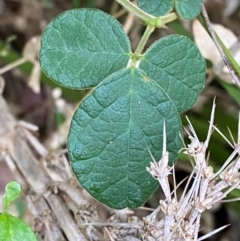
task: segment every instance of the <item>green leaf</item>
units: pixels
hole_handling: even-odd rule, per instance
[[[0,214],[0,241],[37,241],[37,239],[30,227],[21,220],[15,217],[8,214]]]
[[[47,75],[61,85],[72,88],[87,88],[95,86],[108,75],[126,66],[129,59],[130,51],[130,45],[129,40],[118,21],[109,15],[99,10],[93,9],[74,9],[63,13],[57,16],[47,27],[43,33],[41,40],[40,63],[42,68]]]
[[[8,183],[5,189],[5,191],[2,201],[3,199],[3,206],[4,212],[9,212],[7,211],[10,204],[12,202],[17,198],[18,198],[21,192],[21,189],[20,184],[15,181],[12,181]]]
[[[195,44],[185,37],[177,35],[170,35],[155,42],[146,52],[141,60],[139,67],[152,79],[164,89],[169,97],[174,103],[179,113],[182,112],[190,108],[196,101],[200,92],[203,88],[205,76],[205,62]]]
[[[219,79],[218,80],[219,82],[228,93],[236,102],[240,107],[240,97],[239,99],[240,94],[240,90],[236,85],[227,83],[226,82]]]
[[[202,0],[175,0],[175,9],[178,15],[182,18],[186,20],[190,20],[195,18],[200,14],[201,10]]]
[[[146,0],[138,0],[137,3],[139,7],[140,8],[146,12],[155,16],[162,16],[170,12],[173,8],[173,1],[171,0],[160,0],[162,1],[156,0],[150,0],[152,1]]]
[[[109,76],[94,89],[91,95],[87,96],[80,105],[73,117],[67,142],[71,164],[74,172],[83,187],[94,197],[98,200],[113,208],[120,209],[127,207],[134,208],[138,207],[146,201],[157,187],[157,183],[146,170],[151,160],[148,149],[158,161],[162,155],[163,126],[164,120],[166,125],[167,139],[167,149],[170,153],[170,160],[172,164],[177,157],[178,152],[182,145],[180,137],[181,127],[181,121],[174,105],[159,84],[149,78],[142,70],[130,68],[121,70]]]

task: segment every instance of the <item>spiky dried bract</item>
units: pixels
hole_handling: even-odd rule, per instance
[[[215,109],[215,101],[214,101],[212,110],[210,123],[208,133],[205,142],[200,142],[195,132],[193,127],[188,119],[189,125],[189,129],[188,136],[191,142],[185,149],[184,153],[186,153],[194,159],[194,167],[192,173],[181,197],[177,199],[176,192],[176,183],[173,192],[170,191],[168,180],[168,175],[171,175],[170,170],[174,170],[173,167],[168,166],[168,154],[166,150],[159,162],[153,161],[147,169],[147,170],[154,178],[158,180],[160,185],[163,190],[166,200],[160,200],[160,204],[158,209],[144,219],[146,232],[143,236],[143,240],[148,241],[168,241],[203,240],[220,231],[225,227],[213,231],[198,239],[198,234],[200,227],[200,221],[202,213],[207,209],[211,209],[213,205],[222,201],[230,191],[239,186],[240,182],[240,176],[239,172],[240,166],[240,159],[239,155],[240,151],[240,145],[233,143],[234,150],[222,167],[219,172],[215,173],[213,171],[213,167],[208,164],[208,157],[206,152],[212,132],[217,128],[213,125]],[[189,187],[190,180],[192,180],[192,186]],[[158,219],[159,216],[163,216],[163,219]],[[162,215],[158,215],[161,211]]]
[[[169,154],[167,151],[163,156],[161,160],[158,162],[156,162],[153,158],[153,162],[150,163],[150,168],[148,167],[145,169],[157,180],[158,180],[161,186],[167,200],[170,201],[171,199],[171,193],[169,184],[168,179],[168,175],[171,174],[171,169],[168,165],[169,159]]]

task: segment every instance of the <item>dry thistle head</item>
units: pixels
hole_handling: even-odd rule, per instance
[[[166,200],[160,200],[160,206],[151,214],[145,218],[146,235],[144,235],[144,240],[162,240],[166,241],[203,240],[220,231],[227,226],[222,227],[207,234],[200,238],[198,236],[200,225],[201,214],[206,210],[212,208],[213,204],[219,203],[231,191],[239,186],[240,182],[240,176],[239,172],[240,166],[240,156],[234,157],[240,153],[240,122],[239,126],[238,144],[231,145],[234,150],[222,167],[216,174],[213,171],[213,167],[208,165],[208,159],[206,152],[212,132],[216,130],[220,132],[214,125],[215,102],[214,100],[208,132],[205,142],[200,142],[189,120],[189,129],[188,136],[191,142],[187,146],[184,152],[193,158],[194,162],[194,167],[184,191],[179,199],[176,194],[177,187],[175,181],[173,193],[170,190],[170,186],[168,180],[168,175],[170,175],[172,169],[174,175],[174,168],[168,165],[168,153],[166,149],[166,133],[164,124],[163,151],[162,158],[157,163],[151,155],[153,160],[147,170],[159,183],[164,193]],[[164,218],[159,220],[157,217],[159,212],[162,212]],[[190,188],[189,186],[190,180],[194,180]]]

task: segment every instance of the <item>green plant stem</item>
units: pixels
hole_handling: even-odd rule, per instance
[[[206,11],[204,5],[202,5],[202,17],[201,14],[198,18],[198,19],[204,28],[205,28],[215,44],[218,50],[221,55],[223,60],[229,71],[235,83],[240,87],[240,67],[230,52],[226,47],[219,37],[215,32],[214,29],[213,29]]]
[[[133,13],[148,25],[151,25],[155,27],[162,27],[167,23],[174,21],[178,17],[176,13],[174,12],[161,17],[156,17],[147,13],[142,10],[137,6],[128,0],[115,0],[120,4],[124,7],[124,8]]]
[[[162,20],[163,25],[167,23],[171,22],[177,19],[178,17],[178,15],[174,12],[171,13],[166,15],[159,18]]]
[[[224,44],[218,35],[216,33],[216,38],[218,42],[226,56],[231,65],[232,65],[233,69],[237,75],[238,77],[239,79],[240,77],[240,67],[236,60],[235,60],[233,56],[226,46]]]
[[[129,11],[133,13],[138,17],[144,21],[144,22],[148,23],[153,21],[157,18],[153,16],[149,14],[148,14],[142,10],[134,4],[128,0],[116,0],[116,1]]]
[[[142,54],[142,52],[152,32],[154,31],[155,27],[153,26],[149,26],[151,25],[147,26],[146,30],[145,30],[144,34],[141,39],[136,50],[135,51],[134,55],[138,55]]]

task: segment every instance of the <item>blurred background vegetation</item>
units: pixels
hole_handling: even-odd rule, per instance
[[[60,13],[69,9],[86,7],[90,8],[94,7],[107,12],[117,17],[127,31],[132,44],[132,50],[136,47],[145,28],[137,18],[130,18],[127,12],[122,10],[120,6],[113,0],[0,0],[0,68],[12,63],[20,59],[25,45],[32,37],[40,35],[50,20]],[[40,77],[33,74],[33,63],[28,61],[4,73],[5,85],[3,94],[16,118],[35,124],[40,128],[38,133],[39,137],[43,142],[51,136],[68,117],[56,108],[52,91],[57,85],[42,73]],[[231,131],[233,137],[237,142],[237,134],[240,100],[240,89],[233,84],[228,82],[221,76],[215,75],[213,70],[214,64],[209,60],[207,60],[206,84],[195,106],[186,113],[182,113],[182,120],[183,126],[187,125],[185,115],[187,115],[195,129],[197,134],[201,141],[204,141],[207,133],[211,110],[214,97],[216,97],[216,102],[217,106],[215,119],[215,123],[219,129],[227,138],[231,139],[228,129]],[[238,39],[240,35],[240,5],[239,0],[213,0],[204,2],[211,21],[214,23],[220,24],[233,32]],[[210,155],[209,163],[217,170],[222,163],[226,160],[232,151],[232,149],[229,145],[216,131],[212,136],[209,147]],[[215,208],[212,217],[212,227],[218,227],[236,220],[240,223],[240,206],[239,201],[231,204],[231,208],[225,205]],[[194,41],[194,35],[192,29],[192,22],[177,20],[168,25],[167,29],[156,29],[149,40],[148,45],[160,38],[166,35],[175,33],[187,36]],[[81,100],[87,92],[86,90],[82,91],[71,90],[61,87],[63,100],[74,108]],[[189,161],[187,155],[181,154],[176,166],[177,180],[179,181],[188,175],[191,170]],[[7,183],[12,178],[11,174],[3,162],[0,162],[0,193]],[[226,232],[234,233],[233,237],[226,240],[240,240],[240,228],[235,228],[233,224],[228,230],[223,231],[220,236],[215,235],[212,240],[219,240],[224,237]],[[146,205],[147,207],[156,208],[158,204],[160,192],[158,189]],[[36,78],[36,82],[40,84],[40,90],[37,94],[28,83],[30,76]],[[240,197],[240,192],[234,191],[230,197]]]

